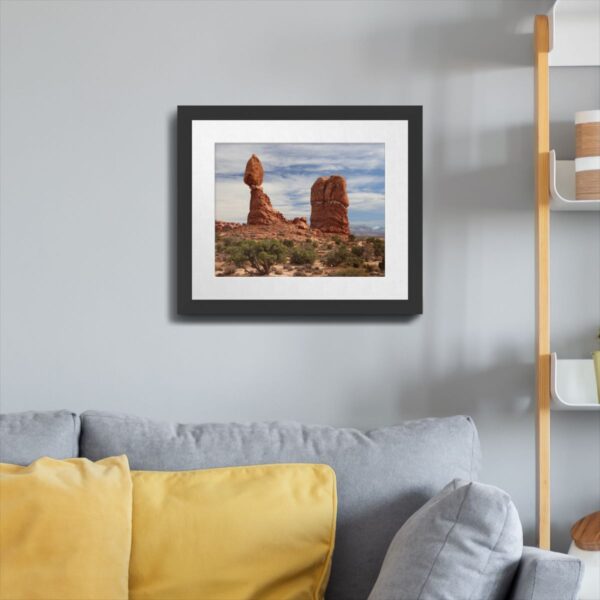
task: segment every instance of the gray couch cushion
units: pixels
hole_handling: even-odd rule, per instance
[[[45,456],[58,459],[77,457],[80,422],[79,416],[65,410],[48,412],[37,412],[33,411],[0,415],[0,462],[23,465],[27,465],[41,457]]]
[[[582,563],[577,557],[525,546],[510,596],[510,600],[576,600],[584,571]]]
[[[479,441],[473,422],[467,416],[416,421],[363,433],[353,429],[339,429],[321,426],[305,426],[295,423],[217,424],[184,425],[163,423],[95,411],[82,414],[81,455],[93,460],[112,455],[127,454],[132,470],[182,470],[227,466],[293,462],[326,463],[335,469],[338,485],[338,516],[336,542],[327,597],[334,600],[364,600],[373,586],[391,539],[405,520],[453,478],[476,479],[479,469]]]
[[[508,494],[495,487],[479,483],[455,480],[408,519],[395,536],[386,555],[381,571],[368,600],[505,600],[522,554],[523,546],[522,527],[515,507]]]

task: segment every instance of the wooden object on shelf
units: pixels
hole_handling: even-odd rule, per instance
[[[549,28],[548,17],[537,14],[534,25],[535,79],[535,152],[536,252],[536,433],[537,477],[537,500],[538,542],[539,548],[550,549],[550,345],[549,322],[549,234],[550,216],[548,183],[549,179],[549,72],[548,56],[549,50]]]
[[[576,179],[576,200],[592,200],[600,198],[600,110],[577,111],[575,118],[576,136],[576,157],[575,161]]]
[[[596,511],[577,521],[571,528],[571,538],[578,548],[588,551],[600,551],[600,511]]]
[[[600,197],[600,157],[593,157],[597,159],[597,163],[596,168],[581,170],[576,170],[576,200],[593,200]]]
[[[590,110],[588,111],[577,111],[575,118],[576,140],[576,158],[587,157],[600,156],[600,110]]]

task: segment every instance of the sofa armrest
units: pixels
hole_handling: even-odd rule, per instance
[[[513,584],[509,600],[576,600],[583,573],[583,565],[579,559],[568,555],[539,549],[531,547],[524,547],[522,557]]]

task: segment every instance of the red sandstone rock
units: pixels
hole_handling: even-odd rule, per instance
[[[283,221],[264,225],[234,224],[239,226],[223,229],[217,232],[218,239],[225,238],[248,239],[254,240],[261,239],[270,239],[291,240],[295,242],[304,242],[310,240],[329,238],[331,234],[327,234],[315,229],[305,228],[298,224],[291,221]]]
[[[279,212],[273,209],[271,202],[268,196],[262,189],[262,185],[264,174],[264,170],[260,160],[254,153],[248,161],[246,167],[244,177],[244,182],[251,188],[250,209],[247,220],[247,225],[268,225],[282,222],[286,222],[284,216]]]
[[[327,233],[334,233],[346,235],[350,233],[348,214],[349,199],[347,195],[345,177],[334,175],[329,177],[319,177],[311,187],[311,228]]]
[[[262,186],[264,174],[264,170],[260,160],[255,154],[252,154],[246,165],[243,182],[252,188]]]
[[[243,224],[235,222],[215,221],[215,232],[220,233],[227,231],[232,231],[241,228]]]
[[[305,217],[296,217],[290,222],[293,224],[297,227],[301,229],[308,229],[308,226],[307,221]]]
[[[252,187],[251,192],[250,209],[247,220],[248,225],[266,225],[286,221],[283,215],[278,211],[274,210],[267,194],[266,195],[260,187]]]

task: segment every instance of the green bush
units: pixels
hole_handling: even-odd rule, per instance
[[[283,243],[286,247],[291,248],[295,245],[294,244],[293,240],[288,239],[284,239],[286,240],[283,240]]]
[[[385,241],[381,238],[368,238],[373,248],[374,254],[377,257],[383,257],[385,250]]]
[[[316,261],[317,255],[314,246],[311,244],[307,244],[303,246],[296,246],[291,250],[290,257],[290,263],[297,265],[311,265]]]
[[[351,251],[355,256],[362,257],[364,254],[364,247],[360,246],[356,246],[352,247]]]
[[[271,269],[275,264],[283,262],[287,256],[287,249],[283,243],[277,240],[267,239],[263,240],[244,240],[238,241],[235,245],[231,244],[225,249],[230,259],[236,266],[246,268],[247,263],[254,268],[258,275],[268,275]]]
[[[221,239],[224,246],[229,246],[238,244],[240,242],[239,238],[226,237]]]
[[[350,256],[350,253],[345,246],[341,246],[332,250],[325,255],[324,261],[327,266],[334,267],[338,266],[343,264],[346,259]]]
[[[354,254],[344,245],[340,245],[335,249],[327,253],[324,260],[327,265],[331,267],[343,266],[354,267],[360,267],[363,262],[362,258]]]

